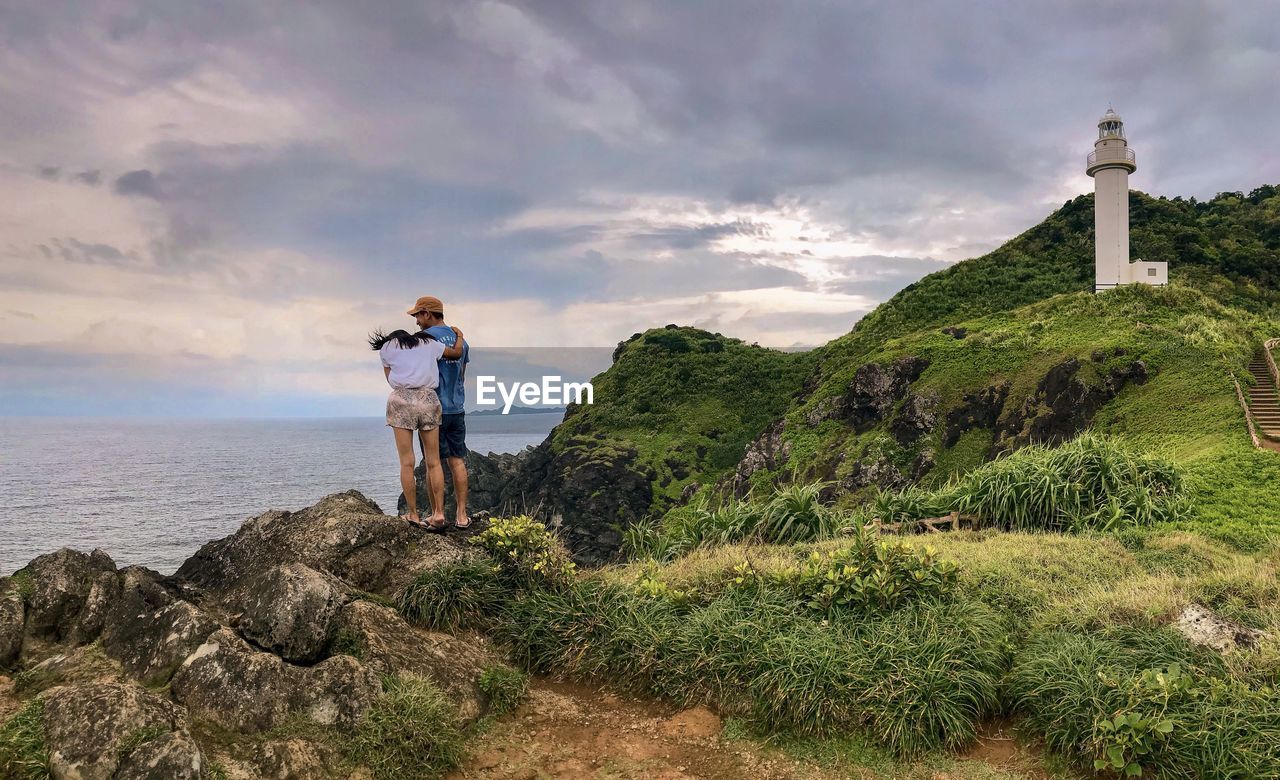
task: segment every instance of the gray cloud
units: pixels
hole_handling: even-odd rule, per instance
[[[138,196],[156,199],[160,199],[160,191],[153,173],[145,168],[128,172],[118,177],[114,183],[114,191],[119,194],[129,196]]]
[[[0,167],[36,187],[50,181],[84,184],[72,196],[113,198],[113,219],[136,219],[124,238],[91,219],[82,203],[66,210],[65,224],[20,246],[7,236],[5,261],[76,263],[158,275],[171,291],[197,272],[245,298],[274,299],[329,295],[374,300],[408,287],[444,285],[452,299],[486,302],[528,298],[559,306],[780,288],[883,299],[947,261],[983,253],[1034,224],[1069,197],[1092,188],[1082,169],[1098,116],[1110,102],[1123,114],[1140,164],[1131,186],[1156,194],[1199,197],[1280,181],[1274,74],[1280,71],[1280,7],[1270,1],[1142,0],[1084,6],[1064,0],[1009,4],[843,2],[794,6],[763,0],[602,4],[573,0],[339,2],[172,4],[129,0],[81,7],[28,3],[0,10]],[[714,330],[744,337],[771,324],[822,335],[849,328],[856,313],[773,312],[766,315],[693,312]],[[605,344],[629,334],[601,332]]]

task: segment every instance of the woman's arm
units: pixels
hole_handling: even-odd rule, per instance
[[[462,357],[465,343],[462,332],[456,327],[451,328],[457,337],[454,346],[444,348],[443,357],[447,359],[457,359]]]

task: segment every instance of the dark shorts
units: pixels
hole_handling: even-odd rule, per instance
[[[442,414],[440,428],[439,443],[440,457],[444,459],[453,457],[458,458],[465,457],[468,451],[465,442],[466,427],[465,422],[465,413]]]

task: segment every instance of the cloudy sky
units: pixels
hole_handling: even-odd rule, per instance
[[[417,295],[436,294],[477,347],[607,346],[643,328],[678,321],[778,347],[815,345],[848,330],[863,313],[921,275],[993,248],[1092,186],[1082,164],[1109,101],[1123,116],[1140,165],[1132,186],[1156,194],[1204,197],[1279,181],[1280,6],[1270,0],[1083,2],[575,2],[377,2],[92,2],[0,0],[0,414],[380,414],[384,389],[376,360],[361,344],[370,328],[407,325],[402,312]]]

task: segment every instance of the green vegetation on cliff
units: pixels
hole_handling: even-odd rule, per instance
[[[577,408],[553,434],[552,447],[559,452],[581,450],[584,457],[597,456],[602,449],[635,449],[637,466],[651,470],[654,499],[659,506],[670,506],[690,482],[712,480],[736,466],[748,443],[784,411],[812,366],[811,356],[768,349],[694,328],[670,326],[637,334],[618,346],[614,366],[593,380],[596,404]]]

